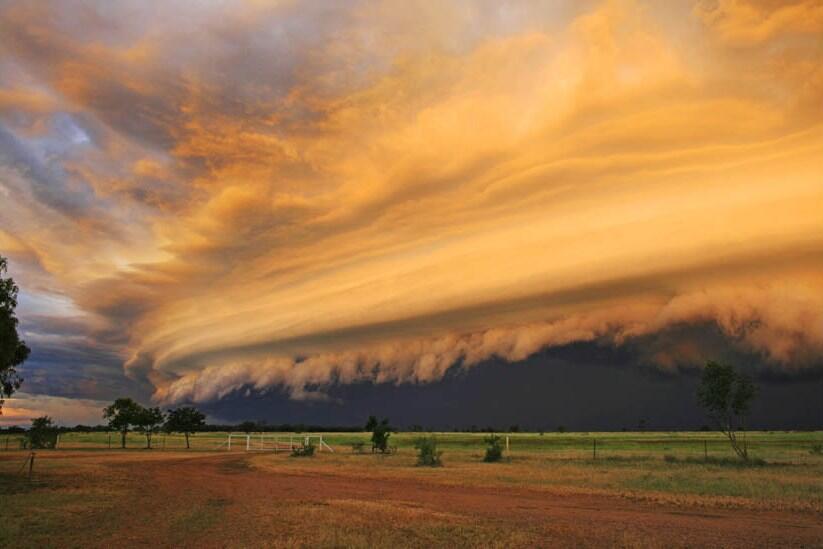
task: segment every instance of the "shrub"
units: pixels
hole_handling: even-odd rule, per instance
[[[483,460],[485,462],[497,462],[501,460],[503,456],[502,440],[500,436],[493,434],[483,439],[488,446]]]
[[[372,453],[376,450],[380,451],[382,453],[390,453],[388,442],[393,429],[389,424],[388,418],[384,418],[379,422],[376,416],[369,416],[368,420],[365,427],[365,430],[372,431],[372,435],[371,439],[372,443]]]
[[[57,429],[50,416],[42,416],[32,420],[32,425],[21,444],[24,449],[38,449],[55,448],[57,439]]]
[[[310,441],[301,446],[295,447],[292,450],[292,457],[313,457],[315,450],[315,445]]]
[[[813,444],[810,450],[810,453],[814,455],[823,455],[823,444]]]
[[[417,466],[429,466],[434,467],[442,465],[441,457],[443,452],[437,450],[437,443],[435,437],[420,437],[415,443],[415,447],[418,451],[418,457]]]

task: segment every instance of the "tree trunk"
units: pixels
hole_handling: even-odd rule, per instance
[[[190,433],[186,432],[184,434],[186,442],[186,448],[189,449],[190,449],[189,438],[189,434]]]
[[[125,429],[121,431],[121,448],[124,449],[126,448],[126,441],[127,429],[126,431]]]

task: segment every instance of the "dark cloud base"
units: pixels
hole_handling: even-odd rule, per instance
[[[635,352],[628,348],[617,349],[591,344],[575,344],[540,353],[522,362],[489,361],[465,371],[454,366],[441,381],[429,384],[405,385],[363,383],[334,387],[329,391],[330,401],[293,401],[280,391],[259,392],[240,390],[204,407],[212,416],[228,421],[261,420],[270,423],[297,423],[327,425],[360,425],[369,414],[388,416],[395,425],[406,428],[416,424],[433,429],[446,429],[490,426],[501,431],[515,424],[523,428],[552,431],[561,425],[572,431],[636,429],[642,419],[650,429],[698,429],[707,422],[695,399],[699,378],[696,369],[671,375],[654,368],[638,365]],[[814,429],[823,426],[823,376],[818,369],[801,378],[769,375],[758,375],[759,394],[751,416],[752,429]]]

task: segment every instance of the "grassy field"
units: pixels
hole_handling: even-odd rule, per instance
[[[509,438],[511,451],[546,454],[558,457],[591,457],[596,449],[596,457],[644,456],[661,457],[668,455],[685,458],[704,457],[726,458],[734,456],[725,436],[714,432],[611,432],[553,433],[502,433],[500,437]],[[766,460],[789,460],[807,455],[814,445],[823,444],[823,432],[759,431],[746,434],[749,448],[754,457]],[[483,449],[486,433],[454,433],[450,432],[422,433],[401,432],[391,435],[391,445],[401,450],[413,449],[414,441],[421,436],[435,436],[443,450],[462,450]],[[251,441],[253,448],[262,436],[267,444],[278,436],[282,442],[293,438],[296,443],[308,435],[315,440],[320,434],[328,445],[345,449],[358,442],[369,443],[370,433],[353,432],[349,433],[251,433]],[[95,432],[91,433],[69,432],[60,435],[60,449],[117,449],[120,445],[120,433]],[[227,431],[193,434],[190,439],[191,450],[226,450]],[[185,439],[181,434],[154,434],[152,445],[157,450],[185,449]],[[0,450],[19,448],[22,435],[0,435]],[[127,437],[127,448],[137,449],[146,447],[146,439],[140,433],[130,432]],[[232,442],[235,450],[244,449],[245,445],[242,432]]]
[[[438,468],[415,468],[414,433],[397,433],[390,438],[398,453],[388,456],[352,453],[351,444],[368,441],[368,433],[327,433],[322,436],[335,452],[324,451],[311,458],[292,458],[283,453],[245,452],[243,443],[226,452],[225,433],[196,434],[192,451],[181,451],[182,437],[166,436],[164,451],[158,436],[155,450],[142,450],[145,439],[133,433],[129,438],[130,451],[109,450],[107,433],[63,434],[60,450],[37,451],[34,479],[30,484],[21,473],[27,451],[0,451],[0,500],[5,516],[0,523],[0,546],[28,547],[137,545],[148,543],[164,546],[428,546],[444,544],[460,546],[535,546],[547,542],[641,546],[688,545],[696,528],[745,526],[750,534],[729,532],[720,546],[765,536],[780,545],[784,535],[810,536],[809,527],[786,533],[767,526],[800,519],[823,525],[823,457],[812,449],[823,442],[822,432],[757,432],[748,434],[749,449],[758,464],[743,467],[735,460],[726,440],[714,433],[509,433],[510,450],[501,464],[482,463],[484,434],[436,433],[445,466]],[[807,538],[785,538],[788,542],[809,544]],[[586,523],[596,517],[597,528]],[[597,517],[585,515],[595,508]]]

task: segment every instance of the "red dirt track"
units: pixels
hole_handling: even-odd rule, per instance
[[[128,503],[132,509],[116,527],[124,527],[128,533],[122,541],[134,545],[155,545],[159,540],[144,527],[160,520],[170,511],[211,501],[221,502],[222,524],[235,524],[246,530],[264,522],[249,520],[258,509],[266,509],[270,516],[276,516],[279,502],[302,502],[321,505],[342,500],[443,512],[472,522],[480,521],[528,531],[544,546],[611,546],[623,539],[633,546],[792,547],[823,547],[823,521],[819,514],[782,511],[759,511],[735,509],[710,509],[655,505],[616,496],[586,495],[561,495],[521,488],[488,488],[480,486],[447,486],[416,480],[404,479],[388,481],[329,474],[299,474],[287,471],[258,470],[247,465],[248,457],[243,455],[221,455],[186,459],[149,461],[134,469],[144,487],[145,503],[156,502],[148,510],[140,501]],[[234,543],[219,535],[196,535],[179,543],[199,547],[221,547]],[[259,541],[261,546],[273,543],[271,537]]]

